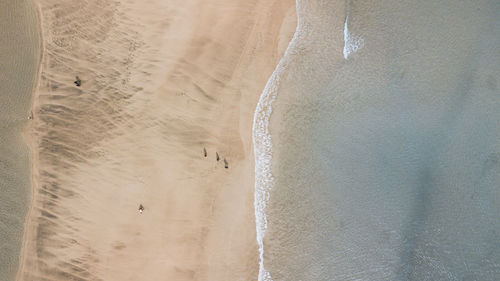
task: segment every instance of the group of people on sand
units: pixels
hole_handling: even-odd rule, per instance
[[[228,169],[229,167],[228,162],[225,157],[223,160],[224,161],[224,165],[225,169]],[[204,157],[207,157],[208,155],[206,148],[203,148],[203,151]],[[220,161],[220,157],[218,153],[219,152],[215,152],[216,156],[216,160],[217,162]]]

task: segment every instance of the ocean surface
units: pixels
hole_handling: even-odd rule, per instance
[[[256,206],[257,238],[261,253],[260,280],[500,280],[500,84],[500,1],[450,1],[417,1],[405,0],[357,1],[297,0],[298,27],[285,55],[262,93],[254,119],[254,138],[256,162]]]
[[[23,234],[24,221],[29,205],[31,191],[29,153],[28,148],[23,139],[22,132],[30,112],[30,104],[37,71],[37,65],[39,53],[39,44],[38,23],[34,4],[28,0],[0,0],[0,157],[0,280],[14,280],[17,269]]]

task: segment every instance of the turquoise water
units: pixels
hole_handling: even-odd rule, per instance
[[[36,11],[31,1],[0,0],[0,92],[0,280],[13,280],[17,271],[19,255],[20,254],[25,216],[28,209],[31,191],[30,186],[30,174],[29,151],[22,137],[22,131],[27,121],[37,68],[37,64],[39,52],[39,41],[37,25]]]
[[[500,74],[500,1],[347,1],[302,1],[298,0],[299,29],[284,59],[266,89],[276,94],[271,117],[272,159],[270,184],[266,196],[256,198],[267,198],[265,234],[263,240],[263,265],[269,274],[261,274],[261,280],[495,280],[500,276],[500,97],[498,81]],[[348,32],[358,46],[345,59],[345,20],[348,15]],[[257,180],[257,191],[266,182]]]

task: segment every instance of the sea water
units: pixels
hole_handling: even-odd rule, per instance
[[[28,120],[31,99],[38,67],[39,43],[38,25],[35,6],[30,0],[0,0],[0,280],[14,280],[17,270],[23,235],[25,217],[28,209],[31,191],[29,153],[28,148],[22,136],[22,132]]]
[[[299,20],[298,29],[283,59],[268,83],[257,108],[254,129],[256,160],[256,201],[257,233],[261,251],[260,280],[497,280],[500,274],[500,81],[500,1],[319,1],[299,1],[297,5]]]

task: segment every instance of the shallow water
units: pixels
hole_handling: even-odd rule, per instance
[[[278,75],[279,85],[271,122],[274,186],[271,191],[267,208],[267,230],[264,240],[264,265],[273,280],[493,280],[500,276],[500,129],[500,92],[498,84],[500,57],[498,46],[500,42],[500,1],[389,1],[373,3],[347,1],[349,7],[330,1],[298,1],[299,27],[297,38],[288,51],[285,69]],[[343,52],[344,23],[349,10],[349,32],[364,44],[345,60]]]
[[[0,280],[13,280],[17,271],[18,262],[22,240],[25,215],[28,209],[30,197],[30,175],[29,152],[21,134],[27,120],[37,68],[37,64],[39,52],[39,42],[37,24],[36,11],[31,1],[0,0],[0,66],[0,206]]]

